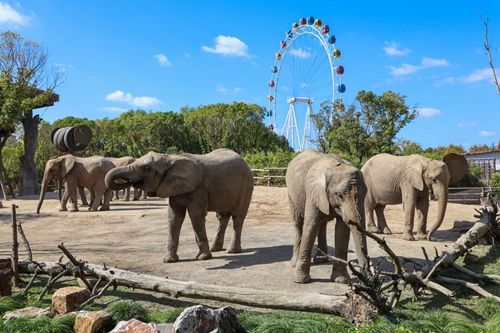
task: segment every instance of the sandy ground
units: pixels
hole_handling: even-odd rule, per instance
[[[293,283],[293,270],[289,264],[292,251],[293,230],[288,209],[286,188],[257,186],[254,191],[251,207],[243,228],[243,252],[239,254],[227,254],[223,251],[214,253],[214,258],[207,261],[194,261],[198,250],[188,216],[182,228],[179,250],[180,262],[167,264],[162,262],[165,250],[167,201],[155,198],[135,202],[113,201],[110,212],[88,212],[84,206],[79,213],[57,212],[58,203],[53,192],[46,199],[40,215],[35,214],[37,197],[4,201],[5,208],[0,209],[0,256],[9,255],[11,246],[10,205],[14,203],[19,206],[18,215],[33,249],[34,260],[56,261],[62,255],[56,246],[62,242],[79,258],[98,264],[105,263],[109,266],[180,280],[191,280],[195,282],[286,291],[311,291],[329,294],[343,294],[348,287],[330,282],[331,264],[313,265],[311,269],[312,284],[302,285]],[[387,221],[394,233],[386,238],[392,249],[399,255],[411,257],[423,257],[421,247],[425,247],[429,253],[434,254],[434,246],[441,250],[452,241],[458,238],[459,232],[452,229],[454,221],[473,220],[474,206],[449,203],[445,220],[433,242],[423,241],[410,242],[401,239],[403,213],[401,205],[386,207]],[[209,238],[214,237],[217,224],[215,213],[208,213],[206,225]],[[374,242],[369,241],[369,255],[374,258],[384,255]],[[333,255],[334,225],[328,229],[329,251]],[[431,202],[428,225],[432,224],[436,215],[436,202]],[[232,232],[230,223],[227,233],[225,245],[229,244]],[[351,249],[349,256],[355,258],[354,253]],[[26,257],[21,245],[21,256]]]

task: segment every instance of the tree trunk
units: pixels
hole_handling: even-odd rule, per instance
[[[38,132],[38,127],[40,120],[39,116],[37,115],[33,117],[33,110],[25,113],[22,121],[24,133],[24,154],[21,158],[20,168],[19,172],[21,180],[22,188],[21,195],[34,195],[38,194],[38,178],[35,160],[35,155]]]

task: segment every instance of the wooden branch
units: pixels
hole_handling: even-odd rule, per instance
[[[451,278],[443,276],[439,276],[435,278],[441,282],[447,283],[454,284],[466,287],[474,291],[478,294],[484,297],[490,297],[495,299],[500,302],[500,297],[497,296],[490,293],[481,287],[477,284],[473,283],[463,280]]]
[[[494,66],[490,48],[489,40],[488,35],[488,28],[489,20],[487,19],[483,19],[484,29],[484,47],[488,57],[489,65],[492,71],[493,75],[494,82],[496,86],[498,94],[500,95],[500,85],[497,76],[495,66]]]
[[[68,267],[60,273],[54,277],[51,276],[48,281],[47,284],[40,294],[38,298],[39,302],[40,301],[44,298],[43,297],[50,288],[52,288],[53,284],[62,277],[68,274],[68,273],[72,270]]]
[[[479,273],[474,272],[464,267],[453,262],[452,264],[451,262],[451,266],[457,270],[477,280],[494,281],[500,281],[500,275],[481,274]]]
[[[40,271],[41,270],[37,267],[31,279],[28,284],[23,291],[22,294],[26,294],[31,287],[38,274]]]
[[[12,203],[12,261],[13,279],[14,283],[14,287],[19,288],[21,283],[19,274],[18,261],[19,263],[18,249],[19,245],[17,235],[17,225],[16,208],[19,207]]]
[[[28,260],[31,261],[33,260],[32,255],[32,251],[30,245],[24,232],[20,221],[19,224],[17,226],[18,233],[20,234],[27,252],[28,256]]]
[[[114,280],[110,280],[99,292],[99,293],[92,296],[86,301],[80,305],[79,310],[80,308],[80,310],[84,308],[88,305],[92,303],[97,299],[101,297],[108,288],[115,282]],[[96,285],[97,287],[97,284]]]

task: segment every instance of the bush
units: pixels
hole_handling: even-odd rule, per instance
[[[74,316],[63,316],[56,319],[51,319],[46,317],[32,318],[31,319],[25,318],[21,318],[8,321],[4,323],[0,323],[0,332],[5,333],[43,333],[47,332],[54,333],[72,333],[74,324],[75,318]]]
[[[173,323],[181,313],[184,309],[182,308],[176,308],[171,310],[165,311],[152,311],[149,313],[149,317],[150,321],[157,323]]]
[[[500,172],[495,172],[492,176],[490,180],[490,185],[494,187],[500,187]]]
[[[143,307],[140,303],[131,301],[120,301],[115,303],[114,303],[107,307],[106,311],[110,313],[116,322],[123,321],[127,321],[134,318],[141,321],[145,322],[149,322],[149,314],[147,309]]]
[[[469,163],[469,167],[467,172],[463,179],[458,182],[458,183],[453,186],[457,187],[478,187],[483,185],[480,179],[481,175],[481,168],[479,164],[475,163]]]

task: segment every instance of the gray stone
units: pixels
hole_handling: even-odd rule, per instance
[[[51,313],[49,309],[45,308],[27,307],[25,308],[24,308],[7,312],[4,315],[2,319],[6,321],[19,318],[27,318],[46,317],[50,317]]]
[[[120,321],[113,330],[108,333],[157,333],[157,331],[153,325],[145,323],[135,319],[132,319],[128,321]]]
[[[177,333],[243,333],[246,331],[239,325],[234,308],[226,307],[220,309],[214,310],[204,306],[198,305],[186,309],[179,315],[174,324]]]

